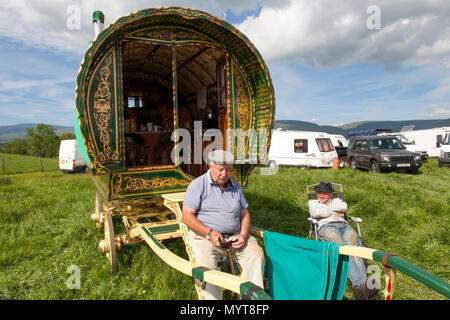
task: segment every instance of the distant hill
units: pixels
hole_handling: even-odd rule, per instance
[[[311,122],[292,120],[279,120],[275,121],[275,129],[280,128],[287,130],[326,132],[332,134],[340,134],[346,136],[351,131],[359,131],[380,128],[385,129],[389,129],[395,132],[400,131],[404,126],[415,125],[414,130],[419,130],[440,127],[450,127],[450,118],[448,119],[420,120],[386,121],[363,121],[350,123],[337,126],[321,126]],[[21,138],[25,137],[27,128],[35,128],[37,124],[35,123],[26,123],[14,125],[0,126],[0,145],[6,142],[12,141],[16,138]],[[56,129],[56,133],[60,135],[67,132],[74,133],[74,128],[71,127],[52,125]]]
[[[390,129],[394,132],[399,132],[405,126],[414,125],[414,130],[421,130],[434,128],[441,127],[450,127],[450,118],[448,119],[421,120],[415,120],[393,121],[370,121],[359,124],[351,128],[349,127],[346,129],[349,131],[354,131],[375,129],[377,128]]]
[[[287,130],[312,131],[325,132],[333,134],[339,134],[347,136],[349,132],[367,130],[380,128],[385,129],[389,129],[395,132],[399,132],[405,126],[414,125],[414,130],[420,130],[441,127],[450,127],[450,118],[448,119],[420,120],[387,121],[367,121],[355,122],[337,126],[321,126],[310,122],[291,120],[279,120],[275,121],[275,129],[280,128]]]
[[[23,123],[25,124],[10,125],[4,126],[0,126],[0,145],[6,142],[12,141],[17,138],[22,138],[26,136],[26,128],[35,128],[37,124],[35,123]],[[55,128],[57,135],[60,135],[67,132],[74,133],[74,127],[67,127],[63,126],[51,125]]]
[[[338,126],[336,126],[342,129],[348,130],[352,130],[356,127],[360,126],[369,122],[375,122],[373,121],[359,121],[361,122],[356,122],[348,123]]]
[[[293,120],[279,120],[275,122],[275,129],[281,128],[285,130],[293,130],[306,131],[325,132],[333,134],[337,134],[346,135],[347,131],[343,128],[331,126],[321,126],[310,122]]]

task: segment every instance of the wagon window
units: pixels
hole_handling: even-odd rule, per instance
[[[305,139],[295,139],[294,142],[294,152],[297,153],[304,153],[308,152],[308,141]]]
[[[334,146],[332,144],[330,139],[328,138],[320,138],[316,140],[320,152],[329,152],[334,150]]]
[[[130,96],[129,96],[127,100],[127,107],[130,108],[140,107],[144,107],[144,98],[141,96],[134,97]]]

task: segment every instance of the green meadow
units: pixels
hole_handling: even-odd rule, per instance
[[[37,168],[24,170],[22,165],[4,175],[0,173],[0,244],[0,298],[11,299],[197,299],[192,278],[179,272],[167,265],[143,242],[123,247],[118,253],[119,272],[111,274],[108,259],[98,251],[98,243],[101,238],[94,223],[90,221],[90,214],[94,211],[95,187],[90,174],[65,174],[57,170],[41,172],[38,157]],[[306,189],[307,185],[325,181],[343,184],[345,199],[349,206],[349,215],[363,218],[362,235],[366,246],[395,254],[413,263],[448,282],[450,278],[449,262],[450,168],[440,167],[435,159],[429,159],[416,175],[397,173],[377,174],[365,171],[354,171],[348,168],[337,170],[326,169],[306,170],[295,168],[281,168],[277,174],[270,176],[260,175],[257,167],[250,176],[245,192],[252,218],[252,224],[266,230],[307,238],[309,230]],[[444,296],[398,271],[393,295],[396,300],[431,299],[446,299]],[[182,239],[164,240],[164,245],[178,255],[187,258]],[[80,272],[80,289],[70,287],[74,268]],[[114,222],[116,235],[125,231],[118,217]],[[344,299],[353,299],[352,289],[348,283]],[[226,298],[233,298],[232,294],[225,294]],[[378,265],[382,271],[382,264],[368,263]]]

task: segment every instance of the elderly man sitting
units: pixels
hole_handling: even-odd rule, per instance
[[[322,182],[314,188],[317,194],[317,200],[309,200],[308,205],[311,217],[317,219],[318,223],[318,236],[321,240],[330,242],[347,244],[357,246],[361,246],[361,242],[357,234],[354,230],[348,223],[345,218],[345,214],[347,210],[347,204],[339,198],[333,198],[334,192],[331,183]],[[358,257],[350,257],[349,262],[349,273],[348,277],[354,288],[355,299],[362,300],[374,299],[378,293],[378,289],[368,287],[367,282],[367,274],[363,259]]]
[[[212,269],[216,269],[218,259],[226,255],[226,249],[221,246],[221,242],[233,240],[231,252],[237,259],[242,268],[243,276],[254,284],[263,288],[263,270],[264,254],[262,249],[258,244],[255,238],[249,235],[250,223],[250,215],[245,197],[239,183],[230,178],[231,165],[234,161],[233,154],[223,150],[214,150],[208,156],[208,165],[209,169],[206,173],[192,181],[186,190],[182,212],[182,221],[189,229],[189,237],[195,259],[199,265]],[[203,292],[205,299],[223,299],[222,288],[208,284]]]

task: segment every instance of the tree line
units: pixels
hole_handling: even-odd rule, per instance
[[[72,133],[64,133],[60,136],[57,135],[55,128],[50,125],[42,124],[37,124],[35,128],[26,128],[26,136],[23,138],[17,138],[10,142],[5,143],[0,147],[0,152],[14,154],[28,155],[48,158],[57,157],[59,153],[60,140],[75,139],[75,135]]]

